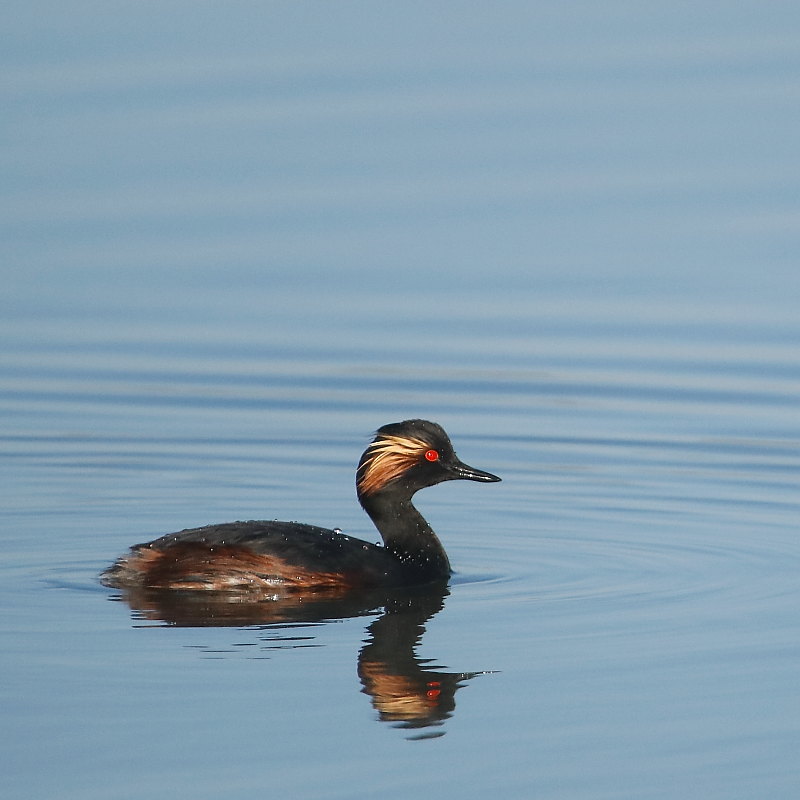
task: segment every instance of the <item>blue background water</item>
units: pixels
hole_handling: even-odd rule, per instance
[[[800,191],[800,12],[793,3],[506,3],[483,7],[455,3],[159,3],[7,3],[1,52],[0,469],[3,795],[24,798],[217,797],[224,793],[266,792],[304,798],[437,796],[704,798],[796,797],[800,780],[798,513],[800,509]],[[465,681],[449,718],[415,729],[382,719],[359,679],[360,652],[380,611],[313,624],[182,626],[128,605],[96,582],[96,573],[129,545],[186,526],[243,518],[299,519],[377,538],[354,499],[352,469],[372,429],[417,414],[443,423],[466,461],[504,476],[496,487],[449,483],[419,495],[419,505],[444,540],[458,575],[416,650],[429,669],[493,672]]]

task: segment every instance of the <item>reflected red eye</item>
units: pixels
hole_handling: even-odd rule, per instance
[[[439,459],[439,455],[438,451],[433,449],[428,449],[424,455],[425,459],[431,462],[435,462]]]

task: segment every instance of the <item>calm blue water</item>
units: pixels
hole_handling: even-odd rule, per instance
[[[163,4],[11,3],[4,13],[0,121],[0,521],[0,675],[0,791],[8,798],[215,797],[255,792],[301,798],[483,798],[795,798],[800,790],[800,537],[800,191],[800,11],[790,3],[569,4],[508,3],[479,10],[454,3],[176,3]],[[246,518],[298,519],[377,539],[354,497],[353,467],[375,427],[415,415],[442,422],[466,462],[502,475],[500,485],[445,484],[417,496],[457,569],[448,594],[319,607],[163,604],[150,597],[126,598],[97,584],[97,573],[131,544],[188,526]]]

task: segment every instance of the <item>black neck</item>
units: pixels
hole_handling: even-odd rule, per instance
[[[401,564],[419,577],[428,580],[449,576],[451,570],[447,555],[438,538],[427,522],[412,503],[410,498],[395,498],[379,495],[359,498],[363,507],[382,536],[386,549],[396,557]]]

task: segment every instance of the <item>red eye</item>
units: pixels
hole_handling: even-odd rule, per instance
[[[439,454],[437,450],[433,449],[428,449],[424,455],[425,459],[431,462],[436,462],[439,458]]]

